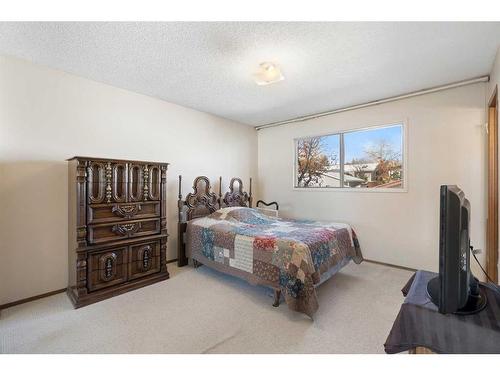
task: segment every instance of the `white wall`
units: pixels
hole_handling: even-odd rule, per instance
[[[258,131],[258,159],[260,199],[279,201],[283,216],[314,219],[343,221],[351,223],[357,232],[365,258],[378,261],[420,269],[437,270],[438,263],[439,189],[440,184],[456,184],[464,190],[472,205],[471,240],[475,247],[484,249],[486,216],[485,187],[486,142],[485,123],[485,83],[479,83],[468,86],[306,121]],[[294,153],[294,138],[391,123],[402,120],[407,121],[408,144],[408,192],[393,193],[350,191],[297,191],[292,188]]]
[[[493,63],[492,69],[490,75],[490,80],[488,83],[486,93],[486,105],[487,107],[496,87],[500,85],[500,47],[497,52],[496,57]],[[500,262],[498,265],[498,273],[500,276]],[[500,247],[499,250],[499,260],[500,258]],[[499,144],[500,142],[500,132],[499,134]],[[500,183],[500,174],[499,176],[499,185]],[[500,222],[499,224],[499,233],[500,231]]]
[[[246,182],[250,176],[256,177],[256,158],[257,136],[253,128],[173,104],[11,58],[0,57],[0,305],[12,301],[67,287],[67,167],[65,159],[75,155],[159,161],[169,162],[168,181],[168,259],[176,258],[177,188],[177,175],[182,174],[184,178],[184,195],[188,192],[194,176],[206,174],[215,185],[220,174],[228,184],[230,177],[239,176]]]

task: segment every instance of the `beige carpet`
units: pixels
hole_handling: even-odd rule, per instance
[[[278,308],[272,308],[272,298],[267,289],[253,286],[234,278],[220,274],[205,267],[194,269],[190,267],[178,268],[170,264],[172,279],[76,310],[72,306],[65,294],[59,294],[2,311],[0,322],[0,353],[382,353],[384,343],[403,299],[400,289],[412,274],[407,271],[364,262],[360,265],[350,264],[339,273],[318,288],[320,308],[312,322],[306,315],[289,311],[285,303]]]

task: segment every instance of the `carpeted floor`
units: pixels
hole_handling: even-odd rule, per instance
[[[289,311],[285,303],[278,308],[272,307],[272,295],[267,289],[253,286],[234,278],[220,274],[205,267],[198,268],[169,266],[172,278],[166,281],[76,310],[72,306],[64,293],[3,310],[0,319],[0,353],[382,353],[384,343],[403,299],[400,290],[411,275],[410,271],[364,262],[360,265],[349,264],[339,273],[318,288],[320,307],[312,322],[306,315]]]

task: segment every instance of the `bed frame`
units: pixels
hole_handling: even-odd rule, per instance
[[[188,264],[188,260],[186,253],[185,233],[187,228],[188,221],[209,215],[219,209],[225,207],[252,207],[252,178],[250,178],[249,191],[248,193],[244,191],[242,179],[234,177],[230,180],[229,187],[229,191],[222,195],[222,177],[219,177],[219,192],[218,196],[211,191],[211,186],[208,177],[204,176],[199,176],[194,179],[193,184],[193,192],[189,193],[184,201],[182,195],[182,175],[179,176],[178,215],[178,266],[181,267]],[[278,307],[280,302],[281,290],[273,288],[274,292],[274,301],[273,306]],[[193,259],[193,264],[195,268],[200,267],[201,263]]]

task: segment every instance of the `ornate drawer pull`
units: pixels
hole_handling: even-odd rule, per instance
[[[114,213],[119,216],[126,218],[130,218],[134,216],[141,210],[141,206],[140,204],[132,205],[119,205],[117,204],[112,207],[112,213]]]
[[[105,279],[108,280],[113,277],[113,270],[114,262],[113,258],[109,257],[108,257],[105,262],[105,266],[104,273]]]
[[[100,267],[101,271],[100,272],[100,279],[105,282],[111,281],[116,275],[117,269],[116,264],[117,258],[117,254],[115,252],[107,253],[99,258]]]
[[[117,233],[120,235],[130,235],[137,232],[137,231],[141,229],[141,223],[130,223],[128,224],[117,224],[112,227],[112,232]]]
[[[143,272],[147,271],[151,268],[152,264],[152,248],[150,245],[146,245],[139,250],[138,255],[139,259],[142,259],[142,263],[141,267]]]

